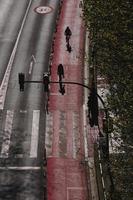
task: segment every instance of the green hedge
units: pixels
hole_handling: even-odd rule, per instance
[[[124,151],[128,161],[132,155],[133,143],[133,139],[132,135],[133,131],[133,27],[132,29],[133,21],[133,10],[132,1],[130,0],[83,0],[83,6],[84,18],[86,26],[90,33],[90,47],[89,45],[90,53],[90,60],[89,65],[95,65],[99,74],[104,77],[105,77],[109,85],[108,106],[110,110],[114,117],[114,135],[116,135],[116,139],[119,143],[118,138],[118,132],[123,142],[119,144],[119,153]],[[123,200],[128,200],[133,199],[130,188],[128,184],[132,186],[130,180],[129,182],[127,177],[127,183],[120,188],[119,185],[124,184],[123,179],[125,176],[125,172],[120,167],[121,172],[120,174],[121,178],[115,178],[115,184],[121,194]],[[128,164],[128,168],[131,168],[131,162],[124,162],[124,159],[116,159],[115,164],[118,166],[123,166],[124,170]],[[115,171],[115,169],[112,164],[112,168],[115,176],[117,177],[115,173],[120,171],[117,166]],[[126,172],[130,179],[131,174]]]

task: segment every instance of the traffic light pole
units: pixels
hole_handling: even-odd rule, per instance
[[[101,102],[103,106],[105,114],[105,117],[108,124],[109,117],[109,114],[104,102],[100,95],[97,93],[95,93],[98,98]],[[88,89],[90,92],[91,90],[92,89],[88,87],[88,86],[81,83],[75,82],[71,81],[73,82],[67,81],[61,81],[61,84],[65,85],[64,84],[78,85]],[[109,158],[109,142],[108,131],[108,127],[106,133],[105,131],[106,138],[107,152],[106,151],[107,155],[108,160]],[[45,84],[44,83],[43,81],[26,81],[25,79],[24,83],[41,83]],[[60,84],[60,81],[49,81],[48,84]],[[64,91],[63,95],[65,93]]]
[[[79,85],[83,87],[88,89],[90,92],[91,88],[88,87],[88,86],[81,83],[75,82],[62,81],[62,84],[70,84],[75,85],[73,84],[78,85]],[[108,119],[108,114],[106,113],[108,113],[107,109],[103,100],[100,96],[100,95],[96,93],[97,98],[98,97],[102,104],[104,108],[105,112],[106,119],[107,117]],[[43,81],[23,81],[26,83],[43,83]],[[56,84],[60,84],[60,82],[58,81],[49,81],[49,85],[51,83]]]
[[[62,81],[62,84],[70,84],[75,85],[73,84],[81,86],[88,89],[90,92],[91,88],[88,87],[88,86],[81,83],[75,82]],[[96,93],[96,95],[101,102],[104,108],[106,119],[108,119],[109,115],[108,116],[108,111],[103,100],[100,95]],[[43,81],[23,81],[26,83],[43,83]],[[55,84],[60,84],[60,82],[58,81],[49,81],[49,85],[50,83]]]

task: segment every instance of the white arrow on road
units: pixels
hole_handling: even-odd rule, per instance
[[[36,64],[36,59],[34,55],[32,55],[30,61],[29,74],[33,73],[32,72],[33,66],[35,62]]]

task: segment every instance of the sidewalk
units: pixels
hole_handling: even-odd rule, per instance
[[[50,94],[49,115],[47,115],[46,139],[47,163],[47,178],[48,200],[91,200],[88,195],[90,193],[87,182],[86,166],[83,164],[84,158],[84,142],[83,133],[84,129],[83,124],[83,88],[77,85],[65,85],[65,95],[61,95],[59,92],[59,86],[56,84],[51,84],[50,90]],[[85,33],[83,24],[81,18],[81,8],[79,8],[80,0],[64,0],[58,24],[55,42],[54,43],[54,55],[52,64],[52,68],[51,81],[58,81],[57,72],[57,68],[60,63],[64,65],[65,76],[64,81],[71,81],[83,83],[84,70],[83,66],[84,56],[84,43]],[[66,26],[69,26],[72,31],[72,36],[70,40],[70,45],[72,46],[72,50],[71,54],[66,51],[66,45],[64,33]]]

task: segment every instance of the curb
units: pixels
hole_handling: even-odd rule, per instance
[[[95,170],[94,157],[89,157],[88,146],[89,146],[88,141],[88,136],[87,138],[88,133],[87,126],[88,128],[87,121],[87,110],[86,105],[87,107],[88,93],[89,93],[88,90],[84,90],[84,98],[83,111],[83,115],[84,137],[84,142],[85,160],[87,168],[88,173],[87,173],[89,177],[86,178],[91,180],[87,180],[88,184],[89,195],[92,200],[99,200],[98,193],[98,191],[96,179],[96,174]],[[89,36],[88,38],[89,33],[90,32],[86,31],[85,46],[85,56],[84,61],[85,59],[84,70],[84,84],[87,85],[89,84],[89,68],[88,63],[89,45]]]

